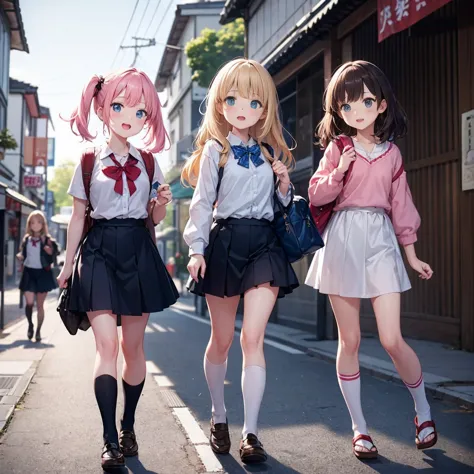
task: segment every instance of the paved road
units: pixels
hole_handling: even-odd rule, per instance
[[[474,473],[474,414],[447,403],[431,399],[432,411],[441,431],[440,440],[436,447],[423,453],[416,450],[414,445],[413,404],[409,392],[403,387],[367,376],[363,377],[362,386],[366,416],[374,439],[381,454],[378,461],[365,464],[358,461],[351,453],[350,420],[337,384],[334,365],[302,354],[292,354],[266,344],[267,372],[267,385],[260,417],[260,437],[270,457],[267,467],[246,469],[250,472],[293,473],[367,473],[371,472],[405,474],[424,471],[454,474]],[[162,329],[170,328],[174,331],[157,331],[147,336],[146,349],[149,358],[154,361],[167,376],[184,402],[191,410],[207,435],[210,409],[210,400],[202,369],[202,358],[209,334],[209,326],[178,312],[170,311],[152,318]],[[238,336],[236,336],[229,356],[226,391],[226,401],[233,445],[230,456],[223,456],[219,458],[226,471],[232,474],[245,472],[238,455],[238,446],[243,417],[243,407],[240,388],[241,358]]]
[[[226,391],[226,400],[233,444],[230,455],[218,457],[223,470],[231,474],[250,472],[321,474],[367,473],[400,474],[420,472],[456,474],[474,473],[474,414],[449,403],[431,400],[433,412],[441,433],[438,446],[421,454],[414,447],[413,405],[410,395],[404,387],[366,376],[362,380],[366,417],[381,455],[377,461],[365,464],[357,461],[351,453],[350,421],[337,385],[334,364],[266,344],[267,368],[267,387],[261,412],[260,435],[269,455],[268,465],[243,468],[238,455],[238,446],[243,418],[243,407],[240,388],[241,356],[237,335],[229,357]],[[93,395],[91,374],[94,354],[94,343],[91,331],[72,337],[68,335],[54,315],[48,315],[46,343],[48,347],[22,405],[16,412],[6,434],[0,440],[0,473],[5,474],[98,473],[101,429],[99,416]],[[137,432],[141,448],[140,459],[131,460],[123,473],[193,474],[213,471],[219,467],[206,445],[210,408],[210,400],[202,369],[202,358],[210,327],[199,319],[179,310],[169,310],[151,318],[145,339],[149,374],[137,415]]]

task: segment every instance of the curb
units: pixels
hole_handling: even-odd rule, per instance
[[[461,394],[438,385],[429,383],[425,383],[425,390],[439,400],[452,402],[470,410],[474,410],[474,401],[471,397],[467,398]],[[282,343],[299,350],[310,356],[332,363],[336,363],[336,355],[332,353],[319,349],[310,348],[289,338],[280,337],[270,334],[266,334],[265,338]],[[406,386],[396,371],[390,371],[383,368],[368,364],[360,360],[359,363],[361,372],[383,380],[392,382],[404,386]]]
[[[35,361],[29,369],[22,375],[8,394],[1,397],[0,404],[0,438],[5,433],[5,429],[8,425],[13,416],[17,406],[24,396],[36,372],[38,365],[39,364]]]

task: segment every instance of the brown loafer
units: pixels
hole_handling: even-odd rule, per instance
[[[214,453],[219,454],[225,454],[229,453],[231,445],[230,437],[229,432],[227,420],[226,419],[226,423],[219,423],[215,424],[211,418],[210,427],[210,446]]]
[[[256,463],[264,463],[267,459],[267,455],[261,443],[258,439],[254,434],[249,433],[245,439],[241,440],[240,445],[240,449],[239,451],[242,462],[247,464]]]
[[[104,446],[102,453],[101,460],[101,464],[103,469],[117,468],[125,466],[125,462],[123,454],[121,453],[117,444],[108,442]]]
[[[138,455],[138,445],[136,440],[136,436],[134,432],[129,430],[121,430],[119,437],[119,445],[122,452],[125,457],[132,457]]]

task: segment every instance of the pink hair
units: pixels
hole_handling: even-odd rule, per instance
[[[110,74],[104,78],[100,90],[96,92],[101,78],[95,74],[83,90],[79,106],[73,112],[70,118],[64,120],[70,123],[71,129],[74,134],[88,141],[92,141],[95,137],[89,131],[89,119],[92,102],[96,115],[99,108],[103,108],[103,125],[109,130],[110,107],[116,98],[125,90],[125,106],[132,107],[139,103],[143,95],[147,114],[145,126],[147,132],[144,138],[144,144],[150,152],[157,153],[164,150],[166,139],[170,140],[163,124],[160,100],[153,84],[145,73],[134,68],[130,68]]]

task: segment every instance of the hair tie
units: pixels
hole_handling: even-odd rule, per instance
[[[95,87],[94,96],[95,97],[101,89],[102,88],[102,84],[106,81],[105,80],[103,76],[99,76],[99,78],[98,82]]]

